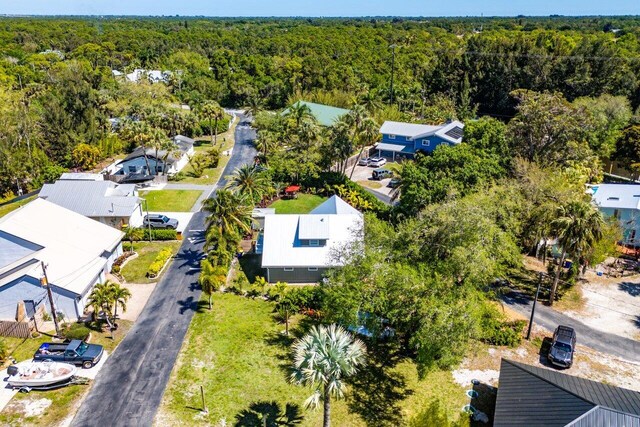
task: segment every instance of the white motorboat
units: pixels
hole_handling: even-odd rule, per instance
[[[9,366],[7,370],[9,376],[7,381],[11,387],[17,388],[22,387],[34,388],[52,385],[64,382],[71,379],[76,373],[77,369],[74,365],[63,363],[48,361],[40,362],[27,362]]]

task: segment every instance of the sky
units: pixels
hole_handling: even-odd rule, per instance
[[[640,15],[640,0],[438,0],[244,0],[238,3],[232,1],[208,0],[0,0],[0,14],[39,15],[173,15],[189,16],[196,15],[227,17],[232,16],[349,16],[426,16],[430,17],[443,16],[514,16],[518,15],[543,16],[554,14],[565,15]]]

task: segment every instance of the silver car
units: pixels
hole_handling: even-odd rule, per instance
[[[165,215],[157,214],[152,214],[144,216],[143,223],[145,227],[150,226],[148,227],[159,229],[177,229],[179,223],[177,219],[173,218],[170,218]]]
[[[368,166],[378,168],[385,165],[387,163],[386,159],[379,157],[373,157],[375,158],[370,158],[369,161]]]

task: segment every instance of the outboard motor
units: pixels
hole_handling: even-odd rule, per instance
[[[19,369],[18,367],[14,365],[10,365],[7,369],[7,372],[9,376],[13,376],[18,375],[19,371]]]

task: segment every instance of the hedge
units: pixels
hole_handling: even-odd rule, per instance
[[[160,272],[167,261],[172,255],[172,250],[169,246],[161,250],[157,255],[154,261],[150,265],[147,272],[147,276],[151,278],[155,278]]]
[[[151,231],[151,236],[152,240],[164,241],[173,240],[177,240],[177,231],[173,229],[144,229],[143,236],[140,240],[149,240],[149,231]]]
[[[85,341],[89,336],[91,331],[87,327],[80,323],[76,323],[71,325],[63,330],[62,334],[66,339],[71,340],[80,340]]]

